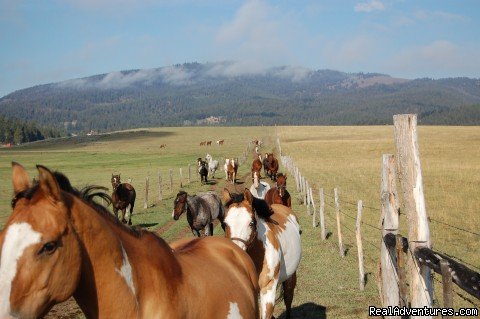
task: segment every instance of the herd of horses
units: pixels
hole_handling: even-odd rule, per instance
[[[130,227],[136,194],[132,184],[121,182],[120,175],[111,175],[112,196],[107,195],[103,186],[88,186],[81,190],[74,189],[66,176],[42,166],[37,166],[39,177],[33,185],[21,164],[12,163],[12,180],[14,188],[13,210],[0,236],[0,318],[36,318],[44,316],[53,306],[73,296],[87,318],[256,318],[269,319],[273,317],[277,286],[281,285],[286,309],[286,318],[290,318],[291,307],[296,281],[296,273],[301,257],[300,230],[296,215],[291,208],[291,200],[286,187],[287,176],[278,172],[278,163],[273,154],[266,154],[267,166],[260,156],[252,162],[252,187],[240,193],[232,193],[225,188],[220,195],[212,191],[192,195],[180,190],[174,201],[172,218],[176,220],[184,213],[195,238],[187,238],[168,244],[156,234],[143,229]],[[198,158],[199,176],[214,176],[219,163],[208,155],[205,160]],[[235,182],[239,162],[230,158],[225,160],[224,167],[227,181]],[[219,221],[226,238],[212,236],[215,220]],[[272,187],[261,179],[261,169],[276,184]],[[107,202],[107,207],[98,203],[97,197]],[[106,208],[112,203],[114,215]]]
[[[203,141],[198,144],[201,146],[210,146],[212,145],[212,141],[211,140],[209,141]],[[224,145],[225,140],[223,138],[222,140],[218,140],[217,139],[216,144],[220,146]]]

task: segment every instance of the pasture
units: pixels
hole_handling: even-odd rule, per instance
[[[258,138],[266,142],[262,152],[273,150],[274,136],[279,135],[283,153],[292,156],[307,178],[326,191],[326,208],[327,230],[334,233],[327,241],[321,242],[318,228],[312,229],[311,217],[307,215],[295,189],[293,176],[289,176],[287,186],[292,196],[292,205],[301,222],[303,255],[298,274],[298,282],[293,303],[293,318],[350,318],[367,317],[368,305],[379,305],[376,277],[380,236],[378,230],[362,225],[363,238],[371,244],[364,243],[366,269],[368,280],[365,292],[359,292],[357,265],[354,236],[344,229],[344,242],[349,250],[345,259],[339,256],[335,235],[333,215],[333,188],[338,186],[345,227],[354,228],[354,222],[345,215],[355,216],[356,200],[363,199],[365,207],[363,221],[377,227],[380,216],[380,174],[382,153],[394,153],[393,127],[389,126],[376,127],[307,127],[165,128],[138,130],[92,137],[35,143],[17,148],[0,150],[0,173],[6,181],[0,185],[0,225],[4,223],[9,214],[12,189],[10,181],[10,163],[13,159],[26,167],[32,177],[36,174],[35,163],[64,172],[77,188],[89,184],[96,184],[111,188],[110,179],[112,173],[121,173],[122,182],[130,178],[137,191],[137,199],[133,223],[156,231],[167,241],[191,235],[185,216],[175,223],[171,217],[174,197],[179,189],[178,179],[180,166],[184,171],[184,190],[190,193],[212,189],[219,192],[225,186],[222,157],[239,157],[245,149],[248,141]],[[436,220],[476,232],[480,223],[480,203],[476,200],[480,178],[480,127],[420,127],[418,132],[428,215]],[[433,247],[459,257],[471,264],[480,267],[480,241],[478,237],[432,221],[430,225]],[[215,184],[201,185],[196,172],[196,158],[205,156],[207,152],[221,161]],[[245,177],[250,170],[252,158],[250,153],[245,163],[240,167],[238,177]],[[146,175],[150,178],[149,208],[143,209]],[[158,202],[157,187],[158,171],[163,177],[163,201]],[[174,174],[174,189],[170,190],[165,186],[170,168]],[[207,140],[215,141],[225,139],[224,145],[199,146],[200,142]],[[238,191],[250,186],[250,178],[242,178],[237,186]],[[283,319],[284,303],[279,301],[274,314]],[[185,169],[192,164],[192,183],[186,183]],[[468,306],[461,299],[455,298],[455,307]],[[400,221],[402,233],[406,234],[404,215]],[[221,228],[217,226],[213,234],[223,235]],[[318,192],[313,196],[318,201]]]

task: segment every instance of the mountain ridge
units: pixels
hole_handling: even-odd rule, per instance
[[[6,116],[35,121],[43,125],[62,126],[71,132],[82,132],[90,130],[109,131],[113,130],[167,125],[173,126],[204,124],[208,117],[221,117],[225,119],[216,125],[270,125],[274,124],[303,125],[328,125],[389,124],[394,113],[418,112],[421,123],[427,124],[480,125],[480,83],[480,79],[459,77],[434,80],[428,78],[408,80],[377,73],[348,73],[332,70],[312,70],[302,67],[287,66],[268,68],[256,68],[236,62],[188,63],[159,68],[128,70],[95,75],[88,77],[41,85],[16,91],[0,98],[0,112]]]

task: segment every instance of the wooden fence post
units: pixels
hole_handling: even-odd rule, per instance
[[[144,207],[143,207],[144,209],[148,208],[148,199],[149,183],[149,178],[147,175],[146,179],[145,190]]]
[[[345,252],[343,246],[342,236],[341,229],[340,212],[340,208],[338,194],[338,190],[339,189],[335,188],[334,189],[335,206],[336,212],[337,228],[339,247],[340,255],[341,257],[345,257]]]
[[[303,205],[307,205],[306,186],[307,182],[304,176],[302,176],[302,182],[303,180],[302,187],[303,204]]]
[[[397,265],[395,246],[387,246],[385,239],[386,234],[393,234],[395,237],[398,233],[399,217],[399,211],[397,198],[395,166],[395,157],[390,154],[384,154],[382,158],[382,170],[381,189],[380,193],[381,197],[381,213],[383,217],[382,226],[382,240],[380,249],[381,295],[382,307],[393,306],[391,307],[399,306],[399,287],[397,281],[396,265]],[[392,316],[391,318],[401,318],[398,316]]]
[[[170,188],[170,192],[173,193],[173,172],[171,168],[169,171],[169,175],[170,185],[169,183]]]
[[[452,279],[452,275],[449,269],[449,264],[447,260],[443,259],[441,261],[440,259],[440,264],[442,276],[443,296],[444,301],[443,308],[453,308],[453,297],[452,292],[453,288]],[[453,318],[450,316],[443,316],[443,318]]]
[[[160,171],[158,173],[158,188],[159,194],[158,192],[159,197],[159,201],[162,201],[163,200],[163,196],[162,181],[162,177]]]
[[[181,167],[179,168],[180,180],[180,188],[184,187],[183,186],[183,172]]]
[[[363,248],[361,232],[361,220],[362,216],[363,204],[361,200],[359,200],[357,206],[356,232],[357,250],[358,254],[358,258],[359,278],[360,290],[363,291],[365,287],[365,282],[364,263]]]
[[[321,238],[322,240],[326,240],[326,229],[324,213],[325,209],[324,193],[324,189],[322,188],[320,188],[319,193],[320,201],[319,214],[320,220],[321,234]]]
[[[191,164],[188,164],[188,182],[190,185],[191,181]]]
[[[307,180],[305,183],[305,194],[304,199],[305,203],[307,206],[307,214],[309,215],[311,214],[310,201],[309,188],[309,184]]]
[[[432,308],[432,295],[433,289],[431,279],[431,269],[418,263],[413,253],[418,248],[424,247],[431,248],[430,238],[430,234],[423,190],[423,182],[417,136],[417,118],[415,114],[394,115],[394,130],[396,149],[397,169],[400,179],[403,195],[405,211],[408,217],[408,233],[410,254],[407,260],[407,268],[410,280],[410,297],[411,307],[416,307],[420,308],[427,307]]]

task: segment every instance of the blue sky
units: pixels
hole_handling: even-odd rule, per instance
[[[378,72],[404,78],[430,77],[434,78],[463,76],[480,78],[480,0],[328,0],[324,1],[292,0],[253,0],[247,1],[225,0],[56,0],[0,0],[0,96],[25,87],[120,70],[158,67],[187,62],[240,61],[243,71],[283,65],[301,66],[313,69],[333,69],[348,72]]]

